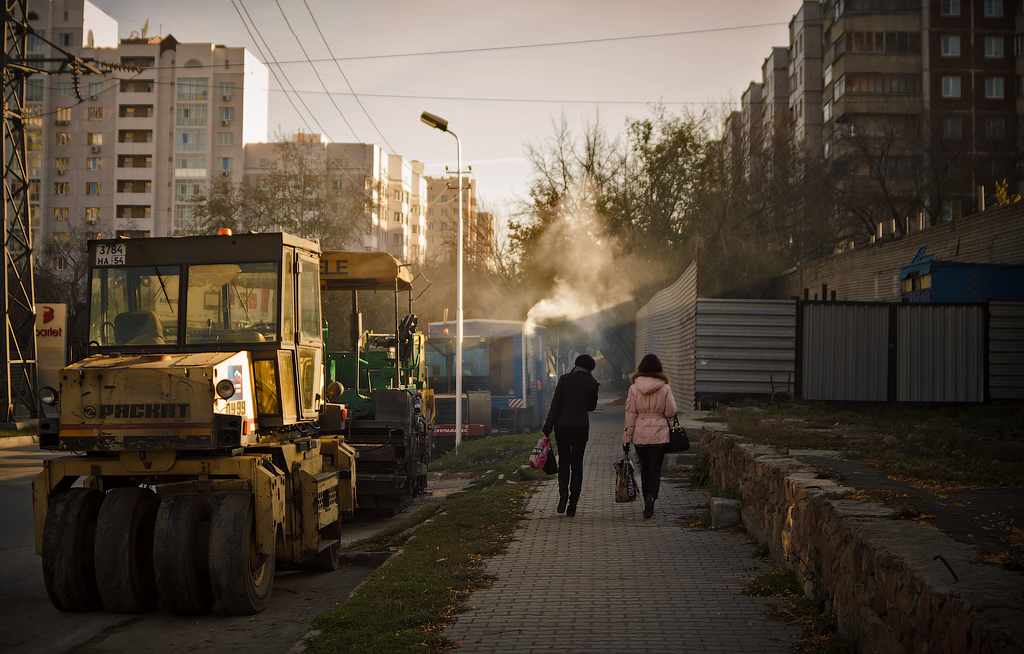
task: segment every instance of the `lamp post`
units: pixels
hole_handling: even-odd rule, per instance
[[[449,130],[447,120],[424,111],[421,115],[421,121],[432,127],[451,134],[456,139],[457,149],[458,209],[456,263],[457,290],[456,307],[456,360],[455,445],[456,453],[461,442],[462,424],[463,366],[463,215],[461,153],[461,144],[457,135]]]

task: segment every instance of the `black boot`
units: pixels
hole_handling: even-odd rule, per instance
[[[576,515],[577,501],[575,500],[571,500],[568,505],[566,509],[566,516],[572,517]]]
[[[566,506],[568,499],[566,495],[560,495],[556,510],[560,515],[566,511]]]
[[[654,512],[654,504],[655,500],[654,496],[647,496],[645,499],[645,508],[643,514],[644,519],[648,519],[652,517]]]

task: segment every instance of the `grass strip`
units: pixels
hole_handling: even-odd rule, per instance
[[[524,512],[532,482],[548,478],[541,471],[521,470],[539,436],[535,435],[500,436],[461,444],[458,455],[448,455],[431,466],[431,471],[447,473],[476,473],[470,490],[419,511],[375,537],[362,542],[363,548],[400,548],[400,552],[372,573],[352,598],[314,619],[313,628],[321,633],[309,639],[307,653],[359,652],[363,654],[390,654],[400,652],[444,652],[454,645],[440,634],[462,608],[468,594],[492,581],[483,573],[483,563],[506,548]]]

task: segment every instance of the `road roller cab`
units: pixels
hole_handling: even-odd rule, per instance
[[[89,242],[89,355],[61,370],[59,389],[46,388],[40,396],[49,407],[39,426],[40,448],[75,454],[48,460],[33,484],[36,543],[50,600],[61,610],[149,611],[159,602],[175,613],[198,614],[217,609],[230,613],[255,613],[267,605],[278,565],[333,569],[339,564],[341,519],[355,508],[355,451],[344,441],[346,406],[326,401],[319,273],[320,249],[316,243],[284,233],[100,240]]]

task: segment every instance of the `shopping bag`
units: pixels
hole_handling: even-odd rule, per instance
[[[551,442],[548,436],[544,435],[537,443],[529,459],[530,466],[535,469],[543,470],[546,462],[551,454]]]
[[[678,417],[674,417],[672,422],[669,425],[669,445],[667,451],[669,453],[677,453],[689,450],[689,443],[688,438],[683,427],[679,425]]]
[[[614,464],[616,472],[615,499],[616,503],[630,502],[635,501],[640,494],[635,479],[633,463],[628,458],[624,458]]]
[[[543,466],[543,471],[548,474],[557,474],[559,470],[554,450],[552,448],[549,452],[547,457]]]

